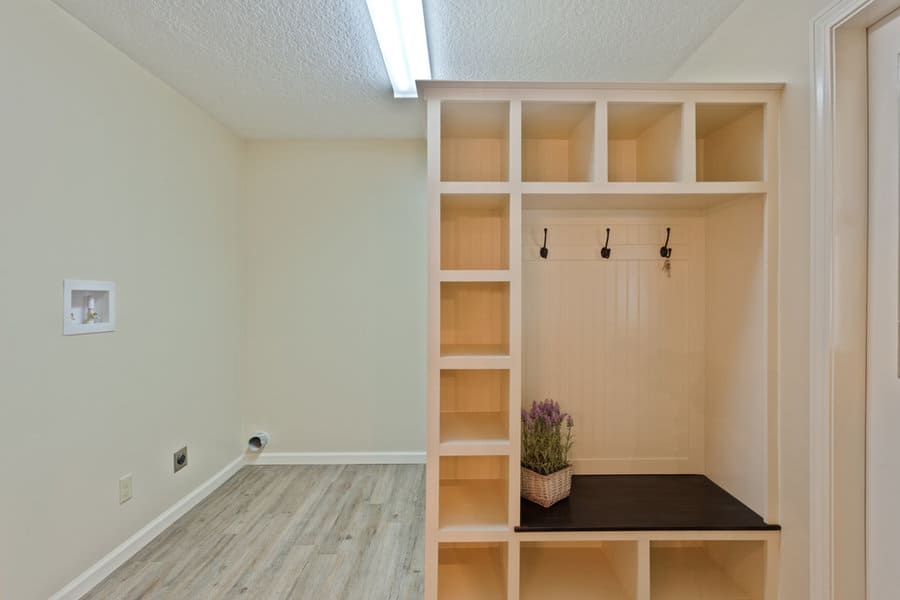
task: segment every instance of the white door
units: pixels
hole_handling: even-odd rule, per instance
[[[897,236],[900,223],[900,105],[900,15],[896,12],[869,29],[869,250],[867,408],[867,560],[869,600],[897,600],[900,596],[900,358],[897,351],[900,344],[900,303],[897,296],[900,289],[900,243]]]

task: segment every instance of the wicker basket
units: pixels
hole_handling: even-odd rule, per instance
[[[570,495],[571,491],[572,467],[570,466],[549,475],[543,475],[521,466],[521,493],[522,497],[543,507],[547,508]]]

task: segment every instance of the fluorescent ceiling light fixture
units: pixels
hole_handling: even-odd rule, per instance
[[[395,98],[417,98],[416,80],[426,80],[431,78],[431,74],[424,19],[422,0],[367,0],[368,9],[376,34],[386,68],[392,84]]]

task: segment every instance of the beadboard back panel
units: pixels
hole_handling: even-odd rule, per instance
[[[621,211],[554,211],[536,210],[523,213],[523,404],[553,397],[576,419],[576,441],[572,452],[577,473],[702,473],[704,469],[705,337],[705,228],[702,214],[670,216],[653,211],[628,213]],[[670,245],[672,253],[669,271],[659,251],[666,239],[666,228],[671,228]],[[610,230],[611,259],[600,258],[608,226]],[[545,226],[548,230],[548,259],[538,257]]]

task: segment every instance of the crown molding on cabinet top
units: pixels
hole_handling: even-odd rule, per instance
[[[473,90],[481,89],[492,90],[504,89],[525,90],[571,89],[584,90],[669,90],[676,91],[699,90],[781,91],[786,87],[784,82],[740,82],[722,83],[650,82],[571,82],[475,81],[431,80],[416,82],[421,96],[430,90],[447,89],[447,88]]]

